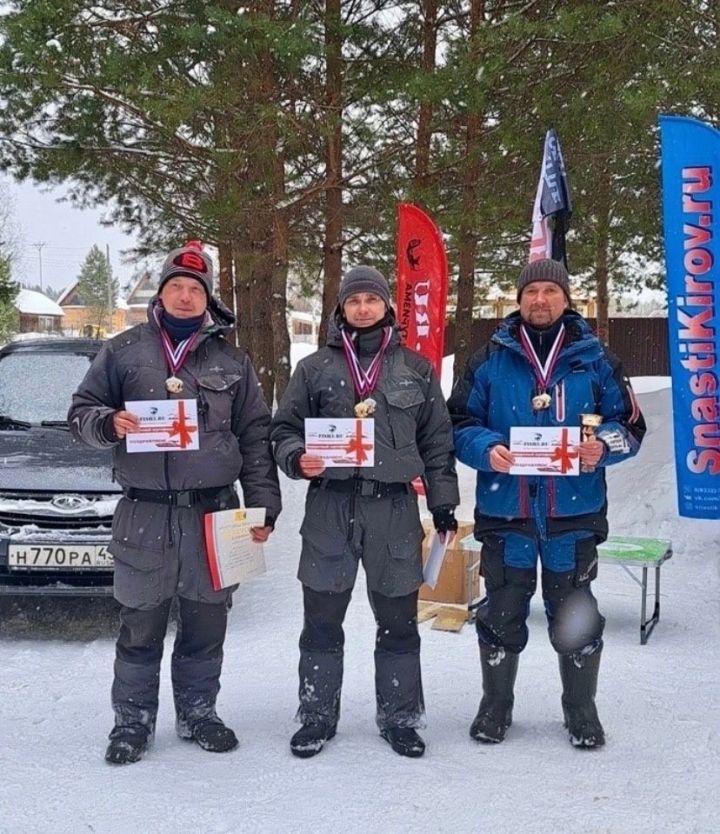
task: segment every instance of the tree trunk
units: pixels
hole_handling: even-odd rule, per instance
[[[473,220],[477,201],[477,190],[482,166],[480,143],[483,113],[471,109],[467,116],[466,133],[466,155],[461,198],[461,222],[459,232],[458,273],[454,378],[459,378],[470,355],[474,300],[474,285],[477,238]],[[470,10],[470,47],[472,68],[480,68],[480,58],[477,37],[484,12],[484,0],[472,0]]]
[[[326,72],[325,105],[326,120],[325,131],[325,153],[326,183],[324,211],[325,229],[324,236],[323,269],[324,278],[321,320],[318,343],[325,344],[328,324],[336,304],[342,269],[343,197],[341,182],[342,174],[342,119],[343,113],[342,90],[342,65],[341,0],[327,0],[325,7],[325,50]]]
[[[418,115],[418,125],[416,141],[415,179],[415,189],[419,199],[423,200],[423,193],[429,188],[429,175],[433,111],[432,104],[427,98],[420,101]],[[423,16],[422,33],[422,52],[421,67],[424,75],[431,76],[435,70],[437,39],[437,17],[438,5],[437,0],[422,0],[422,12]]]
[[[234,294],[233,268],[232,255],[232,244],[231,239],[227,238],[218,242],[219,271],[217,292],[222,302],[235,314],[236,309]],[[235,330],[227,334],[227,340],[234,344],[237,344],[237,325]]]
[[[599,180],[599,187],[595,195],[595,209],[597,216],[596,239],[596,269],[597,335],[603,344],[609,344],[609,302],[608,289],[610,226],[611,203],[610,198],[610,175],[606,170]]]
[[[274,344],[275,372],[275,396],[278,401],[282,396],[289,381],[291,366],[291,347],[287,316],[287,284],[289,260],[288,227],[288,219],[286,213],[281,210],[275,209],[274,238],[273,288],[272,297],[272,327]],[[282,160],[278,154],[278,164],[282,166]]]

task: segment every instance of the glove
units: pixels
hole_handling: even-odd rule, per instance
[[[454,515],[455,507],[450,505],[443,505],[432,510],[433,523],[435,530],[439,533],[456,532],[458,528],[458,523]]]

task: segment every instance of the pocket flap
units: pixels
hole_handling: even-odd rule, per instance
[[[221,392],[226,391],[241,380],[241,376],[237,374],[229,374],[214,373],[201,376],[197,380],[200,387],[217,392]]]
[[[394,407],[402,409],[407,409],[419,405],[425,401],[425,396],[419,387],[414,386],[407,388],[394,390],[385,392],[385,396],[389,404]]]

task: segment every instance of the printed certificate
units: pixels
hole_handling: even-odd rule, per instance
[[[370,418],[341,418],[337,419],[315,418],[306,418],[305,423],[305,449],[307,454],[322,458],[327,466],[342,467],[370,467],[374,465],[374,420]]]
[[[205,514],[204,521],[206,550],[213,587],[216,591],[236,584],[266,572],[263,545],[251,539],[250,527],[263,527],[265,522],[265,508],[247,508],[226,510]]]
[[[165,451],[187,451],[199,449],[199,441],[197,403],[195,399],[170,399],[166,400],[127,401],[124,408],[138,417],[140,425],[139,431],[128,433],[125,439],[128,453]]]
[[[514,463],[509,472],[514,475],[543,475],[562,476],[579,475],[579,459],[580,427],[511,427],[510,432],[510,450],[514,456]]]

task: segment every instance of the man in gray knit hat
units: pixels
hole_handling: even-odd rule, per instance
[[[597,545],[608,536],[605,467],[627,460],[638,451],[646,425],[619,360],[593,335],[587,322],[572,309],[568,273],[562,263],[545,258],[525,265],[516,283],[519,308],[502,322],[489,343],[469,360],[462,378],[457,381],[449,402],[458,460],[477,470],[475,538],[482,542],[481,566],[486,592],[476,615],[484,694],[469,733],[478,742],[501,743],[511,723],[518,659],[528,640],[526,621],[537,581],[537,560],[541,561],[542,592],[552,645],[559,655],[564,720],[572,745],[589,749],[604,745],[605,737],[595,704],[604,623],[589,585],[597,574]],[[579,426],[584,418],[594,417],[598,428],[579,444],[580,474],[574,477],[509,474],[514,461],[509,441],[511,427]]]
[[[344,275],[326,346],[299,362],[273,419],[272,437],[277,463],[290,478],[309,480],[298,577],[303,585],[304,625],[300,639],[298,730],[290,741],[292,754],[304,758],[316,755],[335,734],[340,712],[344,638],[343,623],[361,560],[364,566],[369,598],[378,625],[375,652],[376,720],[381,735],[398,755],[421,757],[426,746],[416,730],[423,726],[424,710],[420,669],[420,640],[417,624],[417,597],[422,578],[421,545],[424,535],[411,482],[422,477],[435,528],[442,537],[458,529],[453,513],[459,499],[452,444],[452,427],[440,386],[429,361],[400,343],[385,276],[370,266],[358,266]],[[343,468],[332,465],[305,450],[305,419],[310,418],[346,418],[361,417],[374,421],[374,465]]]

